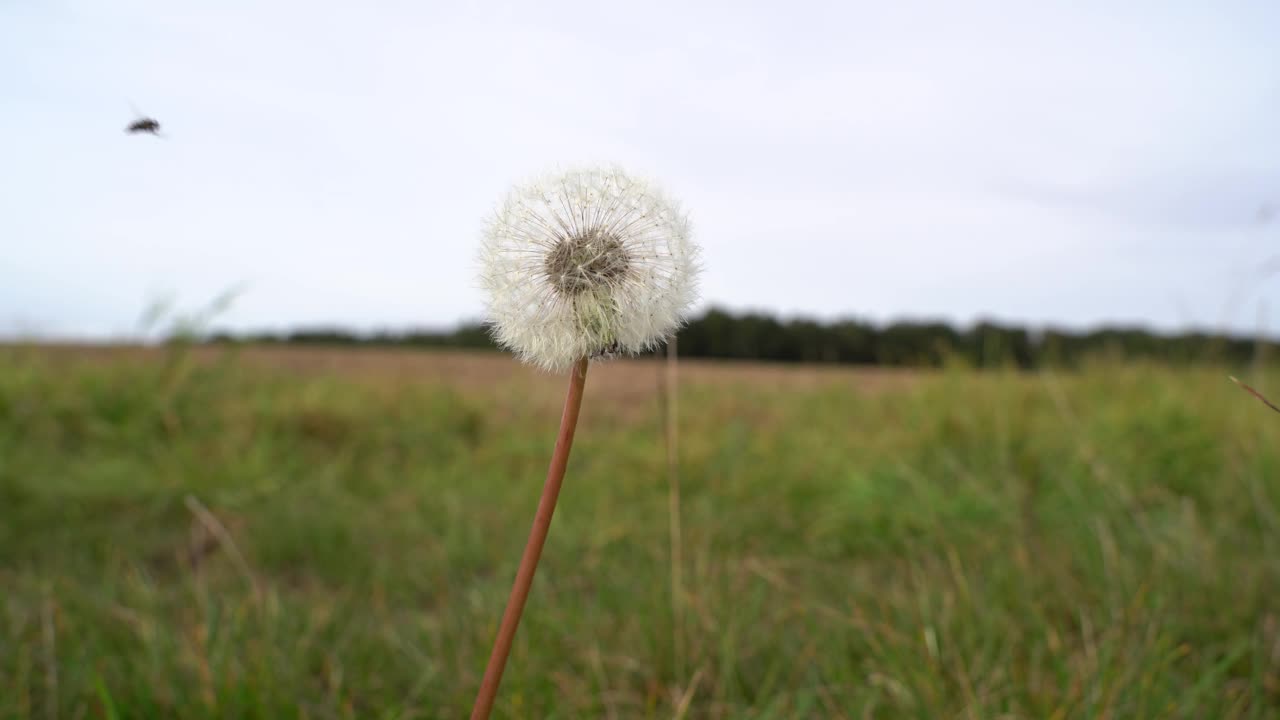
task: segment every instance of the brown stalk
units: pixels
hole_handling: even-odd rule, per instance
[[[550,526],[569,457],[581,405],[588,363],[584,357],[573,368],[563,410],[559,432],[547,476],[530,533],[472,712],[470,720],[486,720],[490,715],[539,560]]]
[[[671,576],[671,600],[673,619],[673,646],[677,676],[683,681],[685,669],[682,566],[681,492],[679,473],[678,434],[678,361],[677,338],[672,336],[666,346],[665,373],[662,377],[663,420],[668,479],[668,498]]]
[[[1268,407],[1277,412],[1280,412],[1280,408],[1269,400],[1258,391],[1234,377],[1229,375],[1229,379],[1256,398]]]

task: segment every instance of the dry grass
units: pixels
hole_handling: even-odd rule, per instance
[[[886,372],[681,362],[680,428],[683,604],[673,610],[667,489],[656,361],[594,367],[565,488],[500,695],[497,718],[579,718],[1270,718],[1280,706],[1280,441],[1266,410],[1223,381],[1223,372],[1111,365],[1069,375]],[[474,696],[546,467],[565,379],[532,373],[498,354],[267,348],[173,354],[144,348],[0,348],[0,718],[450,718],[464,715]],[[1278,378],[1258,373],[1249,385],[1271,392]]]
[[[189,358],[204,365],[230,360],[276,375],[332,379],[393,389],[407,386],[445,386],[470,393],[495,394],[518,393],[541,408],[558,408],[563,398],[563,378],[533,369],[501,353],[472,351],[323,347],[254,346],[233,348],[195,347]],[[905,389],[923,373],[917,370],[712,361],[681,358],[681,382],[691,388],[758,387],[782,392],[830,389],[837,392],[875,393]],[[589,382],[589,408],[626,412],[639,406],[648,409],[654,402],[662,358],[621,359],[593,365]],[[39,345],[8,348],[12,352],[21,352],[39,362],[67,368],[100,366],[103,362],[142,365],[159,363],[167,352],[164,348],[114,345]]]

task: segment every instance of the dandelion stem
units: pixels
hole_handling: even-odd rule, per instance
[[[543,490],[535,515],[532,528],[515,579],[501,623],[471,715],[471,720],[486,720],[491,712],[515,635],[549,529],[568,461],[581,405],[588,363],[587,358],[578,361],[573,368],[563,410],[559,432]]]

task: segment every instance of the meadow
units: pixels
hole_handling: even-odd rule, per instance
[[[503,718],[1272,718],[1280,709],[1280,418],[1229,383],[1226,368],[1181,369],[1103,361],[1074,372],[895,371],[684,362],[679,396],[680,562],[674,569],[659,363],[636,359],[593,366],[565,487],[495,710]],[[525,369],[501,354],[400,351],[238,348],[161,349],[0,347],[0,718],[459,718],[469,711],[539,494],[558,420],[564,380]],[[1279,395],[1280,374],[1243,375]]]

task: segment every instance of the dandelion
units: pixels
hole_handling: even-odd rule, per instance
[[[691,240],[688,217],[660,190],[615,168],[575,170],[513,189],[486,229],[481,247],[482,285],[489,295],[488,318],[495,339],[523,360],[549,371],[569,371],[570,379],[556,444],[534,521],[471,717],[480,720],[489,716],[553,515],[572,444],[590,360],[638,353],[662,343],[676,332],[695,296],[698,252]]]
[[[695,295],[697,249],[690,241],[689,221],[678,205],[656,188],[617,169],[590,169],[544,178],[512,191],[487,229],[481,249],[482,283],[489,296],[488,315],[496,340],[526,361],[551,371],[565,371],[580,359],[639,353],[665,341],[679,326]]]

